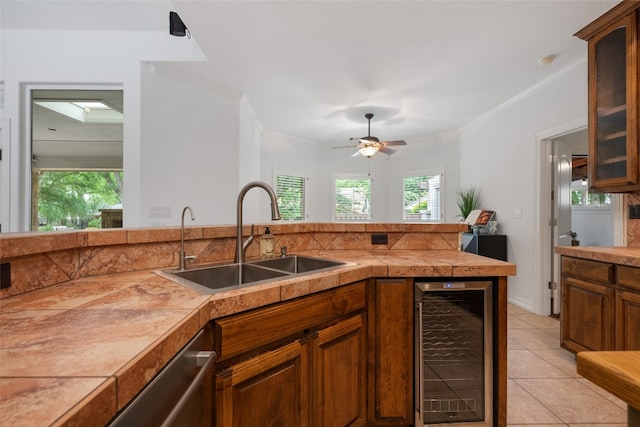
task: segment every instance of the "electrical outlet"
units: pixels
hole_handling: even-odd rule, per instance
[[[629,219],[640,219],[640,204],[635,204],[637,205],[630,205],[629,208]]]
[[[11,278],[10,263],[4,263],[0,264],[0,289],[10,288],[11,284]]]
[[[385,232],[380,234],[371,234],[371,244],[387,244],[388,242],[388,236]]]

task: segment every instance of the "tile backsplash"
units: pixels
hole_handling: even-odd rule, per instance
[[[179,227],[143,229],[112,229],[33,233],[13,233],[0,235],[0,263],[11,263],[11,287],[0,290],[0,298],[14,295],[84,277],[151,269],[176,267],[179,262],[181,233]],[[275,237],[275,247],[278,254],[280,246],[286,246],[289,253],[307,250],[399,250],[404,249],[423,250],[427,249],[454,250],[460,248],[460,233],[467,230],[464,224],[392,224],[300,223],[296,224],[267,224]],[[196,265],[232,260],[235,252],[235,236],[236,230],[234,226],[185,227],[185,253],[196,256]],[[388,243],[383,245],[371,243],[371,233],[388,233]],[[252,244],[247,251],[247,258],[259,256],[259,244]],[[256,229],[256,237],[262,234],[266,225],[258,225]],[[243,234],[248,236],[250,228],[246,227]]]

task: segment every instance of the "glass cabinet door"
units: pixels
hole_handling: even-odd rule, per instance
[[[631,186],[640,184],[638,167],[637,74],[638,46],[636,42],[637,23],[636,14],[632,13],[593,37],[590,41],[590,107],[592,140],[590,156],[591,170],[591,187],[599,189],[609,189],[616,186]]]

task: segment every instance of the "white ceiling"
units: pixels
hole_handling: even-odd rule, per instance
[[[454,130],[586,59],[586,42],[572,36],[575,32],[615,5],[618,1],[572,0],[451,1],[419,0],[364,1],[299,0],[293,1],[218,1],[214,0],[136,1],[22,1],[2,0],[2,25],[6,28],[24,28],[168,31],[168,11],[177,11],[208,58],[208,62],[156,64],[157,69],[170,68],[173,76],[178,69],[184,77],[217,90],[221,88],[247,97],[265,128],[332,146],[343,145],[348,138],[366,135],[365,112],[374,112],[371,133],[381,139],[410,139]],[[538,59],[548,55],[556,55],[556,61],[547,66],[538,65]]]
[[[232,88],[246,95],[266,128],[328,144],[341,145],[349,137],[366,135],[365,112],[373,112],[372,134],[382,139],[407,139],[454,130],[581,61],[586,61],[587,43],[573,36],[575,32],[615,5],[616,1],[323,1],[173,1],[177,11],[208,58],[208,63],[174,65],[203,81]],[[556,55],[555,63],[541,67],[537,60],[548,55]]]

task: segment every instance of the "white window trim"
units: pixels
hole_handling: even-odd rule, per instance
[[[309,184],[310,180],[309,175],[307,172],[299,170],[287,169],[283,169],[273,168],[272,182],[272,186],[277,193],[277,176],[282,175],[300,177],[305,179],[304,204],[304,219],[298,220],[287,220],[287,222],[304,222],[309,220],[309,206],[308,202],[309,198]]]
[[[428,176],[440,175],[440,218],[426,221],[420,221],[420,223],[435,223],[444,221],[446,212],[445,211],[446,203],[445,196],[446,192],[444,191],[445,187],[445,178],[444,167],[440,168],[434,168],[411,171],[406,171],[403,176],[401,182],[401,191],[402,195],[401,202],[401,217],[403,222],[408,223],[414,222],[416,221],[404,220],[404,179],[408,177],[421,176],[421,175]]]
[[[332,194],[331,198],[332,212],[332,221],[335,222],[362,223],[369,222],[373,221],[374,217],[373,202],[373,193],[374,177],[372,173],[366,174],[334,174],[332,181]],[[367,179],[371,181],[371,197],[369,201],[370,210],[369,219],[365,221],[338,221],[336,217],[336,205],[335,201],[336,191],[336,180],[339,179],[351,180],[360,179]]]

